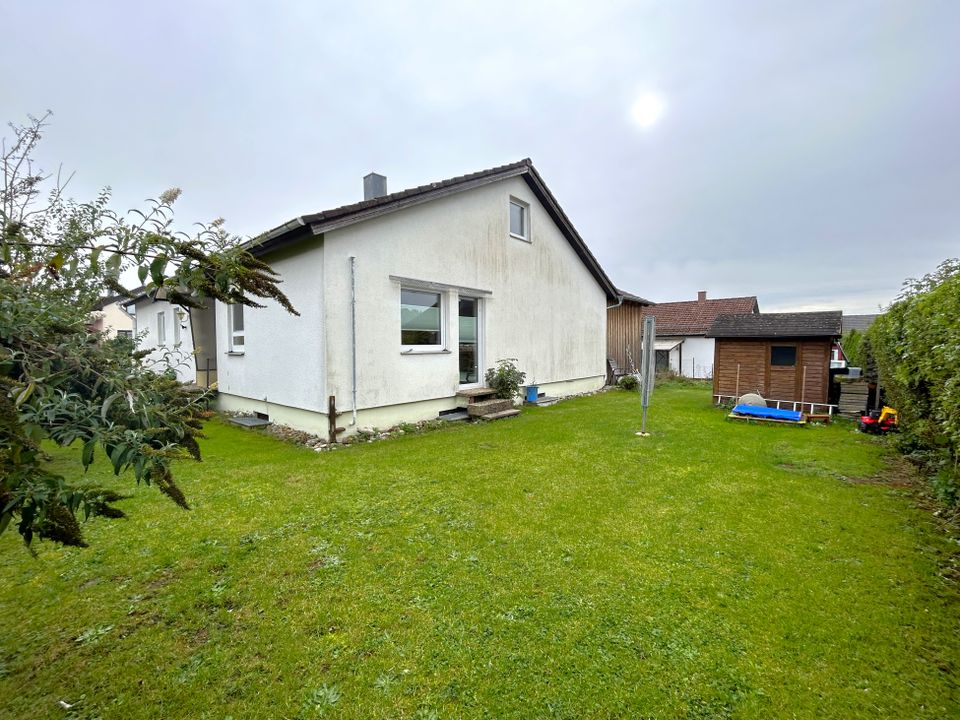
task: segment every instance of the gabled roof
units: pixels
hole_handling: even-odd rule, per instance
[[[518,162],[444,180],[348,205],[298,217],[250,241],[246,247],[257,256],[297,243],[303,239],[447,196],[514,177],[522,177],[546,210],[584,264],[611,300],[617,300],[617,291],[533,165],[531,159],[527,158]]]
[[[844,314],[842,318],[842,328],[844,332],[855,330],[862,332],[868,329],[879,316],[878,314]]]
[[[690,336],[705,335],[711,327],[718,316],[726,314],[743,314],[758,312],[758,302],[755,296],[740,297],[697,300],[654,304],[643,311],[644,316],[651,315],[656,318],[656,332],[658,336]]]
[[[802,338],[815,337],[833,338],[841,336],[841,321],[842,313],[838,311],[723,315],[717,317],[706,337],[723,338]]]

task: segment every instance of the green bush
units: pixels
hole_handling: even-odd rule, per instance
[[[943,262],[936,271],[921,278],[907,280],[901,294],[884,315],[877,319],[866,334],[865,340],[869,340],[879,373],[879,380],[887,395],[887,403],[899,409],[903,434],[898,444],[909,449],[911,457],[921,459],[928,473],[935,477],[934,488],[943,501],[956,502],[960,486],[960,258]]]
[[[517,368],[512,359],[503,359],[498,361],[496,367],[488,369],[485,374],[485,379],[487,386],[495,390],[498,398],[511,400],[520,394],[520,388],[527,376]]]
[[[639,382],[636,376],[631,373],[620,378],[618,385],[622,390],[635,391],[639,387]]]

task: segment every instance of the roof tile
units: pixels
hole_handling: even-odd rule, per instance
[[[806,337],[840,337],[842,311],[825,311],[819,312],[722,315],[717,317],[706,337],[725,338],[739,337],[750,338],[789,337],[793,338]]]
[[[674,335],[679,336],[705,335],[718,316],[725,314],[740,314],[757,312],[758,306],[757,298],[753,296],[697,300],[654,304],[643,311],[644,316],[652,316],[656,318],[656,331],[658,336]]]

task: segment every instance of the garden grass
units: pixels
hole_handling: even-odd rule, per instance
[[[850,422],[803,428],[734,423],[710,404],[709,389],[667,385],[656,391],[650,415],[651,437],[638,438],[638,395],[620,391],[525,410],[519,418],[483,425],[462,425],[319,453],[216,421],[208,424],[203,463],[179,463],[175,473],[193,508],[183,512],[152,488],[110,476],[100,461],[91,477],[134,495],[120,504],[130,518],[85,523],[86,550],[39,543],[33,558],[12,531],[0,538],[0,718],[844,718],[946,718],[960,713],[960,607],[956,586],[941,570],[956,545],[902,487],[858,481],[880,473],[889,457],[882,441],[855,433]],[[78,466],[78,449],[56,451],[65,471]]]

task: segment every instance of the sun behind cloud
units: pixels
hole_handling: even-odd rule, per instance
[[[644,92],[635,99],[630,109],[630,116],[635,125],[642,130],[648,130],[654,127],[662,118],[666,109],[666,103],[663,97],[655,92]]]

